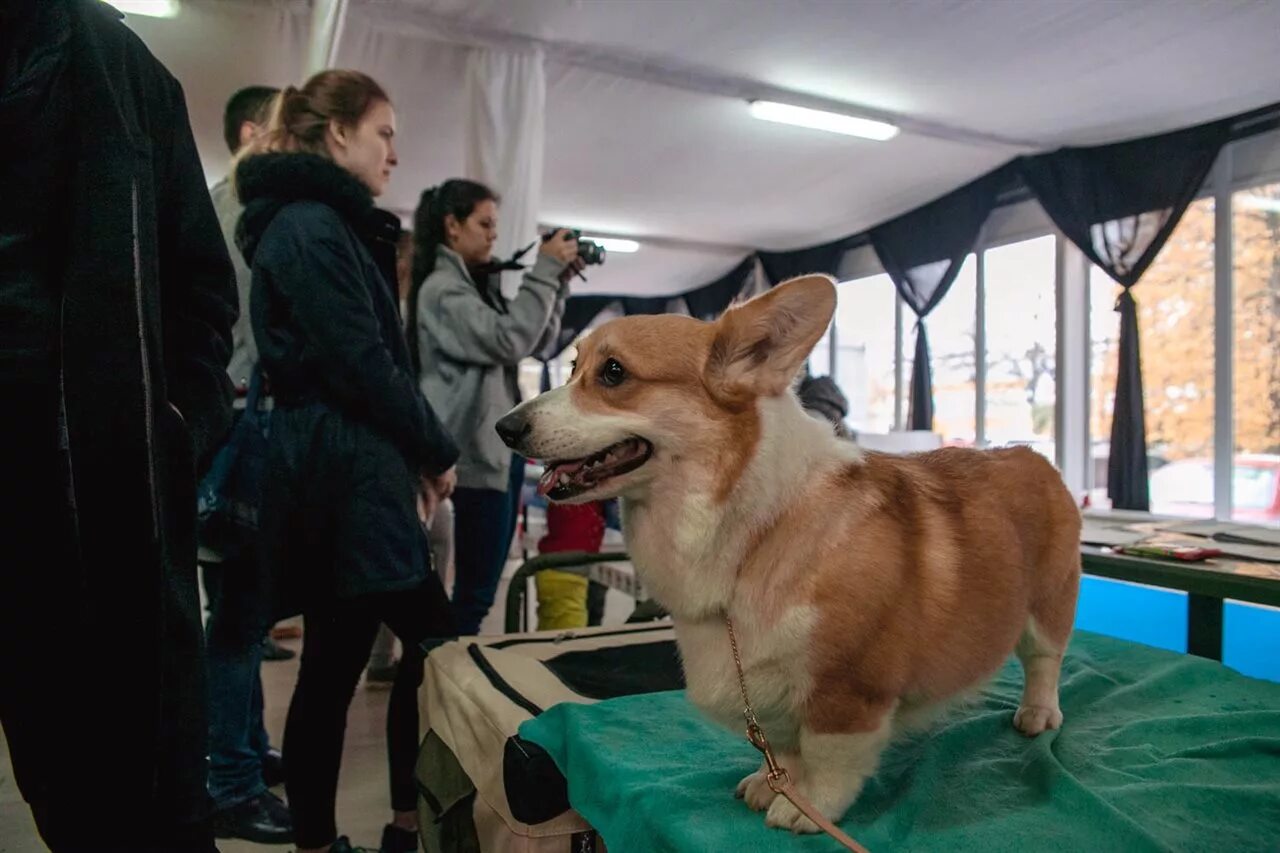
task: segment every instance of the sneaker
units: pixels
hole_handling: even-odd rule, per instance
[[[415,853],[418,849],[418,834],[416,830],[406,830],[391,824],[384,826],[380,847],[380,853]]]
[[[263,844],[285,844],[293,840],[293,830],[289,810],[279,798],[268,791],[246,801],[216,812],[212,819],[214,833],[217,838],[237,838]]]
[[[379,853],[372,848],[353,846],[347,836],[340,836],[332,842],[329,848],[330,853]]]
[[[369,666],[366,671],[366,686],[371,689],[384,689],[392,686],[397,676],[399,661],[383,666]]]
[[[262,659],[266,661],[280,661],[293,659],[296,655],[296,651],[281,646],[273,639],[269,635],[263,639]]]

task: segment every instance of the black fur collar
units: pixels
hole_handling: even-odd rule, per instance
[[[257,243],[276,213],[289,203],[306,200],[319,201],[333,208],[368,242],[389,240],[393,245],[399,233],[399,219],[388,212],[377,209],[370,191],[359,179],[327,158],[309,153],[267,153],[248,157],[237,166],[235,177],[236,192],[245,208],[237,232],[237,242],[250,262]]]
[[[361,221],[373,207],[373,199],[367,187],[348,171],[327,158],[309,153],[268,153],[249,157],[240,163],[236,172],[236,186],[241,202],[247,206],[257,199],[267,198],[284,203],[302,200],[316,200],[327,204],[352,221]]]

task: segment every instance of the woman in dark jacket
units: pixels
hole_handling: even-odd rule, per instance
[[[277,574],[282,599],[305,615],[305,643],[283,742],[287,793],[298,850],[348,850],[347,840],[336,835],[334,804],[348,706],[382,621],[401,638],[406,654],[391,693],[387,729],[394,817],[383,836],[383,851],[416,849],[416,790],[412,776],[418,743],[417,690],[423,675],[421,641],[455,633],[443,589],[432,571],[417,502],[421,494],[428,505],[450,493],[458,450],[415,385],[400,324],[395,286],[395,245],[400,226],[395,217],[373,207],[397,161],[392,143],[395,119],[388,98],[375,81],[357,72],[327,71],[282,94],[267,133],[236,169],[237,190],[246,206],[238,239],[252,270],[251,307],[253,331],[274,398],[270,460],[261,523],[264,568]]]

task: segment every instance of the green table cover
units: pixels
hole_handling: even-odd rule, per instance
[[[1280,850],[1280,684],[1250,679],[1211,661],[1078,631],[1065,661],[1061,694],[1065,728],[1028,741],[1011,727],[1023,680],[1018,662],[1011,659],[973,703],[957,711],[931,732],[894,745],[840,826],[873,851],[1189,851]],[[732,796],[739,779],[759,766],[759,754],[742,738],[709,722],[677,691],[618,698],[592,705],[562,704],[523,724],[520,735],[544,746],[568,780],[570,803],[601,833],[611,853],[671,851],[814,851],[839,849],[825,836],[798,836],[765,827],[763,817]]]

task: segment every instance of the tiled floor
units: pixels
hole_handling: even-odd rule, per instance
[[[350,708],[338,798],[338,824],[340,832],[349,835],[355,845],[377,846],[383,826],[390,818],[385,745],[385,715],[388,691],[360,685]],[[0,853],[35,853],[45,850],[13,781],[7,745],[0,736]],[[266,703],[266,722],[273,744],[279,745],[288,703],[297,673],[297,658],[291,661],[265,663],[262,668]],[[247,853],[251,851],[292,850],[292,846],[269,846],[234,840],[218,842],[222,853]],[[481,629],[486,633],[496,633],[502,630],[502,605],[506,594],[507,582],[505,577],[500,586],[496,605]],[[282,642],[289,648],[300,649],[301,640]],[[514,563],[508,567],[508,573],[516,568]]]

